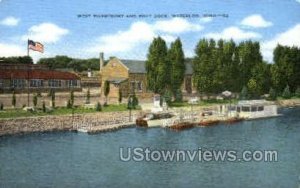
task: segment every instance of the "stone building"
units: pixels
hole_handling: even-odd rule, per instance
[[[104,65],[103,53],[100,53],[100,67],[101,85],[104,86],[105,81],[109,81],[110,85],[110,90],[109,97],[118,97],[121,90],[123,97],[127,97],[133,92],[140,97],[143,98],[152,97],[153,93],[147,89],[147,83],[146,74],[145,61],[135,60],[130,60],[118,59],[117,57],[113,57]],[[182,87],[182,92],[185,94],[190,94],[194,91],[192,83],[192,77],[193,71],[191,62],[186,62],[186,68],[184,81]],[[103,94],[103,86],[102,88],[102,96]]]
[[[81,91],[81,82],[80,77],[73,73],[54,70],[50,70],[47,66],[42,65],[30,64],[0,64],[0,93],[9,93],[13,91],[18,93],[35,92],[39,91],[42,92],[46,92],[53,88],[56,91],[67,91],[71,90],[77,91]]]

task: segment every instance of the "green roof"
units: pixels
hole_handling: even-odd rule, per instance
[[[121,59],[123,60],[120,60],[129,70],[130,73],[139,73],[146,74],[146,70],[145,65],[146,61],[138,60],[127,60]],[[192,74],[193,72],[192,63],[190,61],[186,61],[186,68],[185,72],[186,76],[188,74]]]

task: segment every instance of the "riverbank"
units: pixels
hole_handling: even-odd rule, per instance
[[[129,118],[129,111],[109,112],[88,113],[84,114],[50,115],[44,116],[40,116],[13,118],[0,118],[0,136],[7,135],[28,133],[35,132],[67,131],[73,131],[82,130],[83,132],[88,130],[91,133],[102,132],[109,131],[131,126],[135,124],[135,119],[143,113],[140,109],[132,112],[132,116]],[[178,111],[191,111],[191,107],[194,111],[201,111],[208,108],[213,109],[218,107],[218,104],[210,104],[212,105],[198,106],[187,106],[172,108]],[[288,99],[286,100],[279,100],[276,102],[279,107],[293,107],[300,106],[300,99]]]
[[[131,118],[126,110],[125,112],[105,112],[85,114],[66,115],[56,116],[47,116],[33,117],[11,118],[6,118],[0,119],[0,136],[6,135],[19,134],[38,132],[64,131],[76,131],[79,129],[85,129],[89,127],[101,127],[101,131],[114,130],[123,127],[126,125],[134,124],[135,117],[137,117],[142,111],[132,111]],[[110,126],[112,125],[119,125],[117,126]]]

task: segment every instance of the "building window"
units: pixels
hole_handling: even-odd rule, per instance
[[[0,88],[3,88],[4,86],[4,80],[2,79],[0,79]]]
[[[264,106],[259,106],[258,109],[258,111],[264,111]]]
[[[43,87],[43,80],[39,79],[31,79],[30,82],[30,87]]]
[[[67,86],[70,87],[77,87],[77,80],[67,80],[66,83]]]
[[[242,106],[242,111],[245,112],[249,112],[250,111],[250,107],[246,106]]]
[[[13,79],[12,82],[12,87],[15,88],[24,88],[25,86],[25,80],[23,79]]]
[[[56,80],[52,79],[48,81],[48,86],[51,88],[56,88],[61,87],[61,80]]]
[[[137,86],[137,90],[140,91],[142,91],[142,84],[139,80],[136,85]]]

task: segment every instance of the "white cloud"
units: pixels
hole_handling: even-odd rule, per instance
[[[208,23],[212,21],[214,19],[211,17],[204,17],[199,20],[204,23]]]
[[[0,43],[0,57],[18,56],[22,56],[26,55],[26,47],[24,48],[20,47],[22,46],[12,44]]]
[[[254,15],[251,15],[243,19],[241,22],[242,25],[252,27],[258,28],[265,27],[269,27],[273,25],[273,23],[265,20],[261,15],[257,14],[252,14]]]
[[[22,36],[23,41],[24,40],[27,40],[28,38],[34,40],[44,43],[55,43],[59,41],[63,36],[69,33],[70,32],[66,29],[60,27],[52,23],[41,23],[41,24],[30,27],[27,34]]]
[[[10,16],[11,17],[7,17],[0,21],[1,26],[2,25],[9,26],[17,26],[20,20],[20,19]]]
[[[98,52],[102,51],[106,53],[112,54],[116,53],[129,52],[144,44],[150,43],[153,39],[155,37],[159,35],[167,42],[175,41],[176,37],[172,35],[174,34],[186,32],[198,31],[202,29],[202,26],[195,24],[193,24],[181,18],[174,18],[174,19],[163,21],[158,21],[152,24],[140,21],[132,23],[128,30],[122,31],[118,31],[117,33],[106,35],[99,37],[95,43],[91,45],[91,47],[87,49],[87,52],[92,53]]]
[[[289,46],[296,46],[300,47],[300,23],[290,28],[286,31],[282,33],[277,34],[273,39],[266,41],[262,42],[261,49],[262,49],[262,53],[265,59],[271,62],[273,57],[273,51],[274,49],[277,45],[278,44]]]
[[[300,3],[300,0],[295,0],[299,3]]]
[[[199,25],[195,24],[193,24],[182,18],[174,18],[170,20],[161,21],[157,21],[154,25],[154,29],[159,31],[171,33],[180,33],[192,31],[199,31],[203,29],[203,27]]]
[[[222,32],[218,33],[209,33],[204,36],[208,38],[220,39],[220,38],[228,40],[230,39],[237,40],[241,40],[253,38],[261,38],[261,35],[259,33],[246,31],[242,30],[237,27],[227,27],[229,28],[225,28]]]

